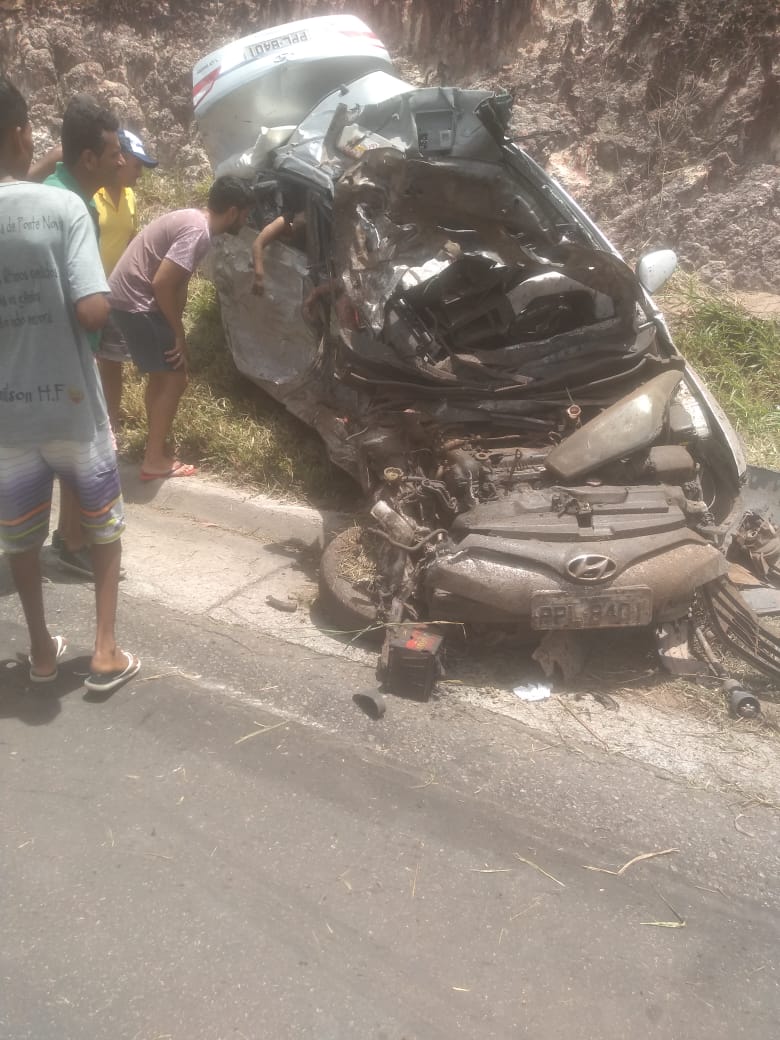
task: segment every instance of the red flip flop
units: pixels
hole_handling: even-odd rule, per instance
[[[176,462],[168,471],[161,473],[148,473],[142,469],[140,473],[140,480],[145,481],[162,480],[179,477],[188,477],[197,473],[197,467],[180,462]]]

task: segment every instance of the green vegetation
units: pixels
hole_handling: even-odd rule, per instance
[[[142,227],[156,217],[174,209],[205,206],[212,179],[208,177],[194,180],[181,171],[163,171],[156,170],[145,172],[135,190],[136,194],[140,221]]]
[[[750,462],[774,468],[780,467],[780,321],[755,317],[735,298],[709,290],[692,278],[677,278],[669,291],[673,326],[678,347],[701,375],[734,424],[745,443]]]
[[[205,279],[192,278],[186,320],[191,356],[191,382],[178,413],[174,433],[182,457],[219,476],[269,492],[280,493],[320,504],[342,504],[354,499],[355,485],[329,461],[319,437],[236,371],[225,342],[215,288]],[[780,322],[755,318],[733,298],[711,292],[693,279],[676,278],[662,303],[669,306],[677,344],[708,384],[745,440],[751,462],[772,467],[780,467]],[[142,182],[139,200],[143,224],[168,209],[204,204],[210,180],[193,183],[176,174],[147,174]],[[118,438],[123,456],[140,460],[145,440],[143,381],[126,365],[126,386],[123,402],[125,422]]]

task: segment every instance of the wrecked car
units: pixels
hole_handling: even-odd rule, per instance
[[[693,603],[708,605],[719,634],[760,670],[780,675],[780,643],[747,606],[729,580],[727,552],[745,516],[746,465],[738,438],[716,401],[676,348],[651,295],[672,274],[677,258],[667,250],[644,256],[633,272],[569,194],[508,137],[511,97],[480,90],[412,87],[395,77],[385,51],[372,42],[356,58],[353,34],[325,46],[316,33],[334,32],[334,18],[314,19],[266,31],[233,45],[224,73],[242,81],[204,108],[203,77],[218,88],[223,62],[218,52],[195,68],[195,112],[216,170],[252,177],[258,201],[258,228],[290,204],[304,215],[305,233],[298,243],[275,242],[267,249],[265,293],[253,296],[249,238],[219,242],[211,262],[228,342],[238,368],[320,433],[334,462],[354,476],[366,494],[367,517],[326,546],[322,564],[323,598],[346,629],[443,621],[538,634],[549,668],[573,660],[570,644],[586,629],[656,626],[663,656],[684,672]],[[262,100],[284,71],[285,110],[274,114]],[[250,130],[235,134],[252,98]]]

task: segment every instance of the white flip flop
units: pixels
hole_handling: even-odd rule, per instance
[[[87,690],[96,693],[110,693],[117,689],[135,675],[141,667],[140,659],[125,651],[121,653],[128,663],[124,669],[105,673],[97,672],[90,673],[84,684]]]
[[[46,675],[42,675],[34,672],[32,666],[32,659],[28,654],[28,662],[30,665],[29,677],[31,682],[38,684],[44,684],[52,682],[56,680],[58,676],[58,669],[56,665],[53,672]],[[67,649],[67,642],[64,637],[60,635],[52,636],[56,651],[55,661],[59,661]]]

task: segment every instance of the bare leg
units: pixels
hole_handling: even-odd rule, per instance
[[[170,469],[173,459],[166,452],[166,442],[169,437],[180,399],[187,385],[187,377],[184,370],[154,372],[149,373],[145,397],[148,423],[148,436],[143,468],[146,473],[165,473]]]
[[[85,546],[85,541],[81,524],[81,516],[79,500],[74,490],[63,481],[60,481],[60,504],[58,526],[59,533],[68,550],[72,552],[77,551]]]
[[[91,662],[91,671],[96,672],[108,672],[124,669],[127,664],[125,657],[117,647],[115,634],[119,576],[121,560],[121,539],[107,544],[92,544],[90,551],[95,575],[96,627],[95,647]]]
[[[37,548],[18,554],[11,554],[9,558],[11,571],[16,588],[20,598],[30,637],[30,655],[33,669],[39,675],[49,675],[56,669],[56,651],[45,621],[39,549]]]
[[[120,408],[123,385],[123,366],[121,362],[98,358],[98,364],[109,417],[113,431],[117,429],[120,416]]]

